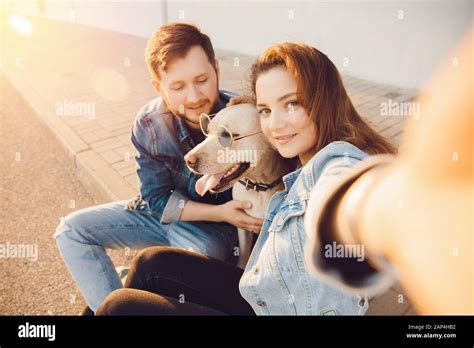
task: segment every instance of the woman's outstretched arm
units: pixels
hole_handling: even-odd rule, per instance
[[[428,314],[474,314],[473,259],[474,199],[473,152],[474,148],[473,31],[471,31],[454,53],[440,67],[438,72],[417,100],[420,104],[421,118],[408,120],[399,156],[389,165],[372,169],[361,176],[340,196],[329,216],[333,239],[341,243],[358,241],[364,245],[367,254],[381,257],[393,265],[397,272],[401,285],[419,313]],[[321,229],[314,223],[306,225],[313,244],[318,237],[313,234]],[[311,262],[316,264],[314,255],[308,255]],[[353,219],[356,223],[347,224],[348,217]],[[362,188],[364,181],[372,183]]]

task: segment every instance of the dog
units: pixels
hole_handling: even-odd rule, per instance
[[[184,159],[189,169],[196,174],[204,175],[196,182],[196,192],[202,196],[207,192],[217,193],[222,192],[233,187],[233,198],[237,200],[243,200],[252,202],[252,207],[245,212],[251,216],[264,219],[269,202],[275,192],[283,188],[282,177],[290,171],[291,167],[290,161],[284,159],[267,140],[261,131],[259,115],[254,105],[250,104],[238,104],[223,109],[214,116],[210,122],[210,130],[206,139],[195,147],[185,155]],[[239,251],[237,266],[244,269],[249,258],[253,244],[254,232],[238,229]],[[231,131],[233,140],[229,147],[225,148],[221,143],[217,133],[224,133],[224,137],[230,135],[223,130]]]

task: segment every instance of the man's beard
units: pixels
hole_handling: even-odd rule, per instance
[[[190,116],[186,115],[186,110],[193,111],[185,108],[185,113],[177,113],[173,112],[174,115],[183,119],[189,124],[193,125],[195,129],[196,128],[198,129],[200,128],[199,117],[196,121],[196,116]],[[218,102],[218,97],[211,106],[211,104],[210,104],[208,99],[204,102],[208,105],[210,105],[210,107],[207,108],[202,110],[200,114],[204,113],[210,115],[215,108]],[[204,101],[202,101],[198,104],[203,104]]]
[[[193,117],[186,115],[186,110],[193,111],[188,109],[184,106],[184,113],[180,113],[179,110],[174,109],[169,102],[168,99],[164,93],[163,92],[162,97],[162,98],[168,108],[174,116],[181,118],[187,122],[185,123],[192,125],[194,128],[199,129],[200,127],[199,119],[195,120],[195,116]],[[209,108],[205,110],[204,109],[201,113],[211,114],[217,105],[219,101],[219,93],[213,104],[211,104]],[[200,105],[204,103],[209,104],[209,99],[204,99],[206,100],[202,100],[198,103],[196,104]]]

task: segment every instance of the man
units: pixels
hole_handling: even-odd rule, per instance
[[[121,288],[122,284],[113,264],[104,249],[108,248],[115,249],[141,249],[149,246],[166,245],[195,251],[220,260],[229,260],[237,241],[236,226],[250,230],[260,230],[262,221],[249,216],[244,211],[250,203],[232,200],[231,190],[218,194],[207,194],[201,197],[195,192],[195,184],[199,177],[189,171],[184,162],[183,156],[204,138],[199,123],[199,117],[202,113],[213,114],[224,108],[231,95],[218,89],[219,67],[210,39],[195,26],[182,23],[173,23],[162,26],[150,39],[146,51],[146,62],[151,75],[151,81],[159,96],[142,107],[137,114],[132,131],[132,142],[136,149],[137,173],[141,182],[140,195],[132,201],[120,201],[83,209],[62,218],[54,236],[62,256],[90,309],[94,312],[111,291]]]

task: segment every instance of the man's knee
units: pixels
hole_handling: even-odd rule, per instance
[[[63,236],[67,232],[72,230],[72,228],[71,224],[69,220],[70,215],[69,215],[65,217],[60,217],[60,222],[56,228],[55,233],[54,231],[53,237],[57,240],[59,236]]]
[[[124,209],[125,201],[120,201],[91,207],[80,209],[71,213],[65,217],[60,217],[60,222],[55,231],[54,236],[56,238],[61,235],[66,234],[71,238],[76,238],[88,241],[93,244],[97,244],[99,241],[94,234],[103,229],[103,227],[109,227],[115,224],[119,224],[123,215],[128,213]]]
[[[65,236],[70,239],[77,239],[78,241],[83,239],[85,228],[85,221],[87,220],[87,216],[88,212],[84,210],[81,210],[71,213],[65,217],[60,217],[60,222],[56,228],[53,236],[57,241],[59,236]]]

